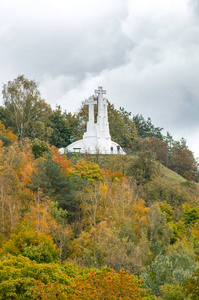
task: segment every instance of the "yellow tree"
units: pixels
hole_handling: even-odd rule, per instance
[[[33,169],[33,161],[34,159],[30,147],[28,140],[23,143],[16,142],[12,145],[8,147],[4,147],[1,143],[0,148],[0,167],[1,171],[0,173],[1,205],[1,215],[0,219],[1,227],[1,231],[4,233],[8,233],[16,226],[19,221],[21,217],[21,210],[23,205],[23,211],[26,211],[33,197],[32,193],[26,186],[30,179],[30,175]]]
[[[149,208],[147,208],[144,201],[135,196],[133,191],[130,187],[125,179],[123,181],[117,178],[112,181],[105,184],[100,183],[96,183],[90,186],[81,192],[81,203],[80,207],[82,212],[82,224],[83,230],[79,236],[75,240],[73,244],[73,249],[75,258],[88,266],[99,266],[106,264],[114,268],[118,271],[122,266],[135,272],[139,272],[143,269],[144,265],[147,260],[150,253],[149,247],[150,243],[147,239],[147,235],[149,227]]]
[[[31,226],[38,233],[43,233],[51,237],[52,237],[60,252],[60,256],[59,257],[61,262],[63,259],[63,251],[70,239],[72,235],[72,231],[70,226],[67,222],[66,218],[67,212],[58,207],[58,202],[52,202],[48,197],[42,196],[41,190],[39,190],[35,196],[34,194],[34,199],[31,204],[29,212],[26,213],[24,218]]]
[[[1,171],[0,175],[1,195],[1,229],[2,233],[9,233],[9,231],[13,229],[16,224],[19,220],[20,216],[21,201],[19,196],[20,190],[20,180],[18,176],[16,171],[17,167],[17,162],[14,160],[17,159],[17,150],[14,144],[7,149],[1,147]]]

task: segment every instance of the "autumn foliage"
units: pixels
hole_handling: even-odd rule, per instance
[[[97,299],[95,300],[106,299],[114,300],[121,299],[130,299],[139,300],[143,299],[141,296],[142,288],[141,290],[140,285],[141,281],[137,279],[127,271],[121,270],[118,275],[113,269],[108,270],[104,269],[98,275],[96,271],[90,271],[87,279],[79,278],[81,279],[76,279],[74,286],[71,289],[72,294],[71,299],[76,300],[81,300]]]
[[[141,152],[137,155],[128,155],[124,157],[107,156],[77,155],[68,159],[66,155],[61,155],[57,148],[37,139],[33,141],[26,139],[19,141],[13,136],[9,143],[4,142],[3,137],[0,143],[0,288],[0,299],[96,299],[137,299],[150,300],[159,298],[163,300],[176,299],[194,299],[197,294],[199,247],[199,190],[198,185],[183,178],[159,164],[149,152]],[[6,139],[12,137],[12,133],[0,123],[1,133]],[[161,144],[153,142],[155,147]]]

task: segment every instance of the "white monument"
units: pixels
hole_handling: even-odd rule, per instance
[[[61,153],[71,152],[75,152],[95,154],[99,153],[102,154],[125,154],[122,148],[116,143],[112,141],[110,135],[109,131],[108,114],[108,104],[107,100],[102,95],[107,93],[102,87],[98,87],[98,90],[95,90],[95,94],[97,94],[97,97],[91,96],[89,99],[85,101],[84,105],[88,105],[89,109],[89,119],[87,123],[87,130],[84,134],[82,140],[79,140],[71,144],[64,149],[60,149]],[[98,105],[98,110],[97,123],[94,122],[94,105]]]

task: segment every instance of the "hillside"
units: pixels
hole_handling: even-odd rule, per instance
[[[175,172],[171,170],[160,164],[159,166],[161,174],[163,175],[161,176],[165,176],[168,180],[172,180],[173,182],[173,180],[177,181],[181,183],[186,183],[187,181],[187,180]]]
[[[10,295],[17,295],[18,300],[24,294],[39,293],[39,286],[43,286],[43,300],[49,290],[53,297],[53,290],[60,289],[60,297],[69,297],[69,293],[77,293],[77,285],[73,292],[68,289],[67,282],[76,285],[76,277],[82,277],[81,288],[89,283],[83,274],[89,274],[93,267],[99,269],[91,276],[117,276],[113,273],[105,275],[102,271],[105,265],[115,270],[119,275],[123,268],[128,280],[136,282],[133,292],[139,294],[138,299],[156,299],[149,293],[168,300],[168,294],[178,290],[177,294],[182,294],[185,300],[185,292],[182,283],[197,270],[199,247],[198,243],[199,197],[198,185],[189,181],[155,161],[145,154],[120,156],[116,155],[109,156],[95,155],[73,155],[69,161],[65,156],[61,156],[55,147],[50,147],[38,140],[31,143],[27,140],[23,142],[16,142],[14,136],[12,145],[6,147],[1,145],[1,221],[2,242],[0,248],[2,268],[6,275],[8,263],[13,270],[10,275],[1,279],[0,290],[5,299],[9,299]],[[36,270],[44,268],[44,264],[48,264],[49,271],[59,269],[53,279],[50,274],[46,282],[41,276],[37,277],[26,269],[28,265]],[[128,276],[137,276],[144,279],[143,292],[135,292],[139,285],[136,278]],[[21,283],[16,283],[13,274],[27,273],[25,277],[17,276]],[[5,290],[5,281],[11,286],[9,290]],[[16,266],[19,262],[20,268],[16,272]],[[54,280],[58,280],[57,286],[53,285]],[[166,289],[169,283],[171,290]],[[32,282],[29,286],[27,280]],[[167,264],[171,265],[169,270]]]
[[[199,194],[197,163],[191,151],[187,148],[185,139],[174,141],[170,134],[163,136],[160,128],[153,125],[150,119],[145,120],[139,115],[133,117],[121,107],[118,111],[109,103],[110,128],[112,137],[126,150],[126,155],[96,155],[73,153],[61,155],[57,147],[67,145],[72,141],[80,138],[85,127],[87,114],[82,107],[75,115],[63,113],[59,106],[53,111],[41,98],[35,82],[30,82],[23,76],[19,76],[15,81],[4,87],[4,92],[6,99],[5,106],[0,109],[0,257],[0,299],[83,299],[135,299],[152,300],[157,299],[168,300],[177,299],[182,300],[199,299],[198,289],[199,281]],[[30,97],[25,97],[24,110],[14,111],[13,103],[9,101],[15,87],[23,83],[24,88],[31,87],[36,93]],[[33,115],[30,119],[26,114],[27,111]],[[11,112],[15,115],[15,119],[11,118]],[[22,88],[16,92],[23,93]]]

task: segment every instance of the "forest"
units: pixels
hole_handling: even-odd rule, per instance
[[[123,108],[117,110],[111,102],[108,107],[111,138],[124,148],[126,155],[110,155],[70,153],[61,155],[58,149],[66,146],[72,142],[81,138],[85,130],[87,118],[87,110],[83,106],[74,114],[64,111],[58,106],[54,110],[42,99],[36,82],[21,75],[3,86],[3,104],[0,108],[0,299],[81,299],[89,299],[182,300],[199,299],[199,182],[198,163],[189,149],[184,138],[176,142],[170,133],[163,135],[163,128],[155,126],[149,117],[146,121],[142,115],[132,115]]]

